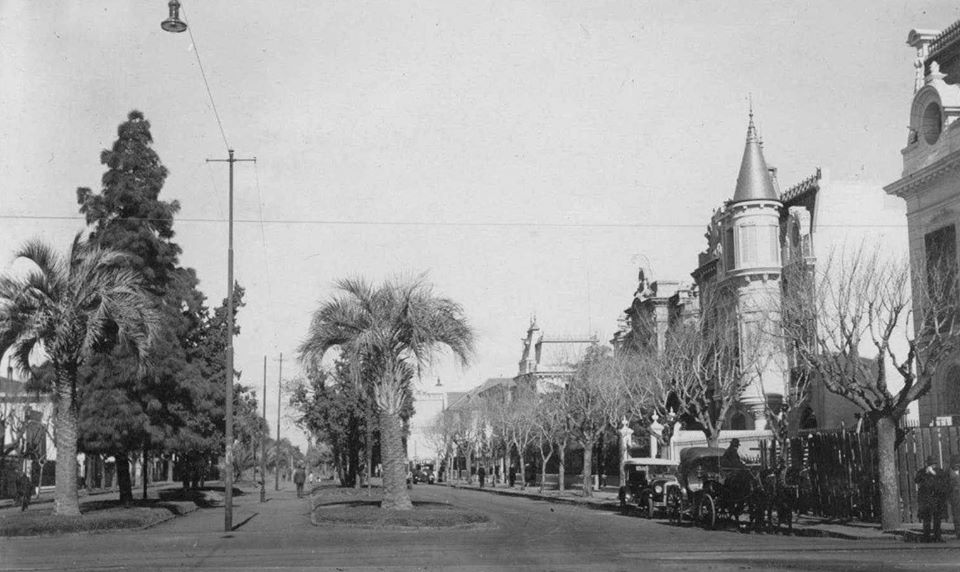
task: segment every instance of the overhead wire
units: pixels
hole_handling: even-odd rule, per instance
[[[528,227],[533,229],[554,228],[560,229],[579,228],[666,228],[704,228],[704,223],[560,223],[525,221],[418,221],[307,219],[265,219],[261,217],[254,219],[234,219],[234,223],[308,225],[351,226],[411,226],[468,228],[472,227],[513,228],[521,228]],[[83,216],[12,214],[0,215],[0,220],[84,220]],[[817,224],[818,228],[907,228],[907,223],[888,224],[869,223],[855,224]],[[228,220],[224,218],[178,218],[177,222],[204,223],[222,223]],[[126,220],[121,217],[114,220]],[[135,220],[153,220],[139,218]]]
[[[206,90],[217,124],[225,146],[227,150],[231,149],[226,136],[224,128],[213,97],[212,93],[201,59],[197,43],[192,33],[192,26],[188,24],[187,29],[191,43]],[[184,8],[181,4],[181,11],[183,11],[183,18],[186,22],[188,19]]]

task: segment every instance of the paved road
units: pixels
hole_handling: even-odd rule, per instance
[[[232,533],[223,533],[223,509],[206,509],[143,531],[0,540],[0,569],[59,570],[69,568],[90,570],[184,568],[234,569],[411,570],[695,570],[956,570],[960,565],[960,540],[943,545],[908,545],[895,540],[870,542],[748,534],[672,527],[663,523],[549,502],[492,495],[485,492],[421,485],[414,488],[415,500],[445,501],[487,512],[494,522],[484,530],[379,531],[310,526],[308,500],[297,499],[292,491],[273,492],[268,503],[260,504],[255,493],[238,497],[234,520],[239,526]]]

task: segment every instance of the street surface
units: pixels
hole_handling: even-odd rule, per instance
[[[672,527],[663,522],[561,504],[430,485],[416,485],[413,490],[415,500],[452,503],[485,512],[493,523],[485,529],[457,530],[381,531],[338,527],[314,527],[309,520],[309,499],[297,499],[293,491],[270,492],[264,505],[253,492],[235,498],[234,532],[223,533],[223,508],[204,509],[141,531],[5,539],[0,540],[0,570],[136,570],[186,568],[223,569],[398,570],[795,570],[960,570],[960,541],[951,539],[940,545],[908,544],[898,540],[866,541],[776,536]]]

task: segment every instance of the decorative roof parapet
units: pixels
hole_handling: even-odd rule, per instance
[[[960,39],[960,19],[949,26],[933,39],[930,45],[928,53],[928,58],[934,58],[938,53],[950,47],[956,40]]]
[[[822,177],[821,167],[817,167],[816,172],[812,175],[786,190],[782,193],[780,198],[781,202],[786,203],[795,200],[808,193],[818,191],[820,187],[819,183]]]

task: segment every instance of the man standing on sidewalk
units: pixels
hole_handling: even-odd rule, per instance
[[[948,476],[937,464],[936,459],[932,456],[928,456],[923,468],[918,471],[915,478],[918,494],[918,514],[923,524],[922,542],[943,542],[941,534],[941,523],[944,504],[947,498],[947,490]],[[931,528],[933,536],[931,538]]]
[[[949,497],[955,536],[960,540],[960,455],[954,455],[951,460],[951,466],[948,473],[950,485],[950,495]]]
[[[484,487],[486,472],[485,468],[481,465],[478,470],[478,473],[479,487],[482,488]]]
[[[293,476],[293,478],[296,488],[298,498],[302,498],[303,493],[304,485],[306,478],[305,472],[302,465],[298,465],[298,466]]]

